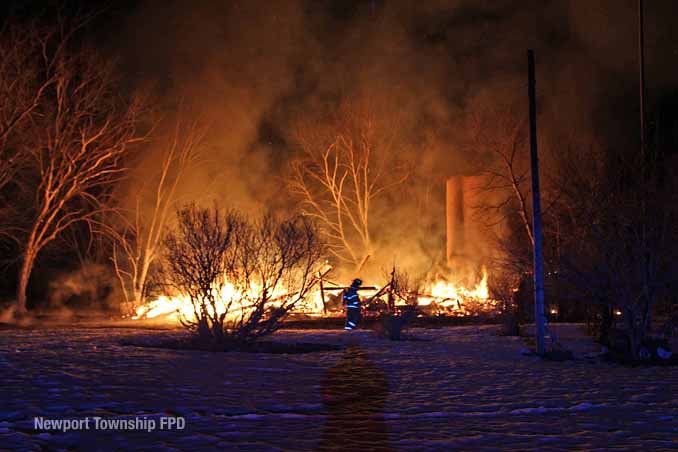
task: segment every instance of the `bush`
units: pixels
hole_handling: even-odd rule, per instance
[[[500,334],[510,336],[520,336],[520,320],[525,318],[525,304],[522,300],[524,297],[525,285],[522,277],[517,281],[512,277],[504,273],[498,273],[494,279],[489,289],[492,298],[499,301],[500,314],[499,318],[501,326]]]
[[[178,227],[170,232],[164,242],[165,254],[164,276],[167,283],[177,294],[189,298],[194,313],[181,319],[182,324],[197,335],[200,340],[218,344],[237,343],[250,343],[277,330],[281,321],[292,308],[307,295],[316,282],[315,275],[321,265],[324,249],[313,224],[304,218],[297,217],[281,221],[269,214],[253,223],[234,211],[224,212],[217,208],[207,209],[190,205],[178,211]]]
[[[394,313],[385,313],[380,316],[376,329],[379,334],[391,340],[401,340],[403,331],[408,327],[410,323],[417,315],[417,311],[416,306],[404,306]]]

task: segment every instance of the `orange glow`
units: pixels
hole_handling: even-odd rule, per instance
[[[423,290],[417,298],[417,304],[432,314],[443,314],[459,316],[465,316],[481,312],[493,312],[496,308],[496,302],[489,297],[487,270],[483,267],[481,280],[474,286],[469,288],[461,284],[438,280]],[[181,317],[194,319],[193,305],[188,297],[163,295],[137,308],[131,319],[160,319],[170,322],[178,322]],[[253,303],[257,298],[260,288],[254,284],[244,295],[231,284],[226,283],[217,299],[217,313],[224,313],[230,303],[226,321],[232,321],[248,315]],[[301,313],[311,316],[323,316],[323,305],[320,292],[317,288],[296,305],[292,312]],[[373,295],[377,291],[361,291],[361,296],[363,300]],[[271,298],[275,300],[285,296],[285,291],[277,291]],[[279,306],[281,302],[271,301],[270,306]]]

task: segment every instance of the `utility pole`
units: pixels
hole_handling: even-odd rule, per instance
[[[638,48],[639,82],[640,126],[641,168],[641,177],[640,181],[641,185],[641,245],[644,251],[642,256],[643,276],[643,285],[648,288],[648,273],[651,268],[650,254],[648,236],[648,228],[650,220],[648,220],[648,202],[652,193],[657,188],[654,185],[650,188],[651,180],[656,174],[656,170],[654,158],[650,158],[650,153],[647,148],[647,139],[645,117],[645,99],[646,95],[645,76],[644,33],[644,4],[643,0],[638,0]],[[646,306],[644,316],[646,320],[646,327],[649,332],[650,327],[651,311],[648,299]]]
[[[541,355],[545,354],[545,331],[544,284],[542,246],[542,230],[540,196],[538,161],[536,114],[535,73],[535,65],[534,50],[528,49],[528,86],[529,108],[529,125],[531,160],[531,170],[533,213],[533,234],[534,238],[533,255],[534,294],[535,304],[535,323],[537,343],[537,354]]]
[[[640,118],[640,136],[643,179],[645,176],[647,162],[646,147],[645,106],[645,82],[644,59],[644,15],[643,0],[638,0],[638,40],[639,84]],[[642,181],[644,184],[645,180]]]

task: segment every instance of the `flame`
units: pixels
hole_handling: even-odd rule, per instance
[[[483,275],[481,281],[472,289],[468,289],[462,286],[455,285],[454,283],[448,283],[440,281],[434,284],[431,289],[431,293],[434,298],[452,299],[463,298],[470,298],[485,299],[489,298],[488,279],[487,271],[483,267]]]
[[[490,311],[496,309],[496,302],[490,298],[488,284],[488,275],[485,267],[483,267],[481,280],[473,287],[469,288],[457,283],[441,280],[434,282],[426,292],[426,295],[418,297],[418,306],[431,306],[435,314],[440,314],[449,313],[459,315],[469,315],[475,312],[484,311]]]
[[[136,308],[132,316],[133,320],[163,318],[169,321],[178,321],[182,318],[191,319],[195,317],[194,308],[190,298],[186,296],[173,296],[164,295]],[[226,282],[220,291],[215,303],[217,314],[227,312],[226,321],[238,320],[249,313],[253,307],[253,303],[258,297],[261,292],[261,285],[253,284],[245,291],[239,290],[231,282]],[[322,313],[323,304],[319,292],[314,293],[306,299],[302,299],[297,305],[297,310]],[[271,294],[269,306],[274,307],[280,306],[282,301],[287,295],[286,291],[278,289]],[[209,314],[214,315],[214,309],[208,305]]]
[[[417,297],[417,304],[434,314],[447,314],[464,316],[479,312],[488,312],[496,309],[496,302],[489,297],[487,270],[483,267],[481,280],[469,289],[462,284],[441,280],[435,281]],[[137,308],[132,315],[132,319],[161,319],[171,322],[177,322],[182,318],[194,319],[193,305],[188,297],[163,295]],[[236,320],[247,315],[261,288],[254,284],[244,293],[230,283],[226,283],[217,297],[216,309],[219,314],[228,310],[227,320]],[[323,303],[319,290],[314,290],[294,307],[293,312],[303,313],[310,316],[323,316]],[[282,290],[277,290],[272,296],[272,300],[284,298],[287,294]],[[361,293],[362,298],[366,298],[374,294],[367,291]],[[274,307],[280,305],[280,301],[271,301],[270,305]]]

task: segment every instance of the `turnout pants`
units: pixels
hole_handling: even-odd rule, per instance
[[[361,313],[359,307],[347,307],[347,317],[346,322],[345,329],[351,330],[357,327],[361,319]]]

